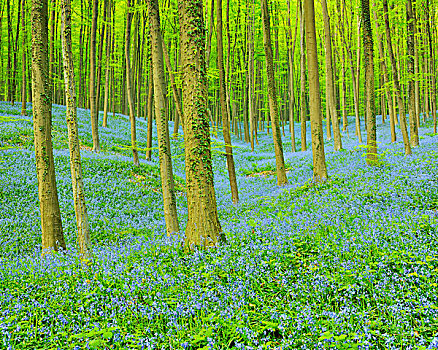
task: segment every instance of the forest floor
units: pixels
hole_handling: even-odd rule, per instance
[[[133,167],[129,146],[129,125],[127,116],[110,116],[108,129],[99,128],[103,152],[96,154],[88,150],[92,144],[89,110],[78,110],[84,180],[94,251],[94,261],[90,268],[84,270],[77,258],[75,224],[64,106],[53,106],[53,132],[58,190],[68,253],[41,259],[40,221],[31,118],[19,116],[20,107],[1,102],[0,115],[11,119],[0,126],[0,169],[0,349],[9,349],[423,349],[429,348],[438,327],[438,141],[429,121],[420,128],[420,147],[413,149],[412,157],[404,157],[402,141],[390,145],[389,125],[378,122],[379,166],[371,168],[365,165],[364,150],[353,135],[343,135],[344,151],[333,153],[333,141],[326,141],[326,156],[330,181],[312,186],[312,151],[291,153],[290,134],[283,138],[289,186],[276,187],[275,162],[271,134],[261,133],[254,154],[246,144],[233,138],[240,202],[236,207],[232,204],[222,142],[213,137],[213,158],[219,217],[228,242],[218,249],[187,254],[180,249],[181,236],[166,239],[156,148],[151,162],[146,161],[141,151],[141,166]],[[172,141],[179,218],[183,232],[187,219],[183,139]],[[146,148],[146,122],[138,120],[139,148]],[[299,140],[300,128],[297,122],[295,132]],[[154,130],[154,148],[158,144]]]

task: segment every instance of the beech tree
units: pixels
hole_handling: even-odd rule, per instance
[[[185,248],[192,250],[195,246],[202,247],[213,247],[226,240],[218,218],[215,190],[214,189],[209,126],[207,108],[207,75],[205,59],[205,29],[202,11],[202,1],[198,0],[180,1],[178,7],[180,34],[183,98],[184,103],[183,110],[185,119],[184,128],[185,154],[185,165],[187,189],[188,219],[185,235]]]
[[[309,87],[309,100],[312,144],[313,164],[313,182],[322,182],[328,179],[325,157],[323,138],[321,106],[320,89],[318,64],[316,36],[315,21],[314,2],[313,0],[304,0],[303,2],[305,30],[307,59],[308,63]]]
[[[78,234],[78,240],[79,252],[81,260],[90,260],[92,253],[89,223],[85,200],[85,193],[83,181],[78,130],[75,83],[71,36],[71,0],[61,0],[61,32],[62,50],[64,74],[66,103],[66,116],[68,131],[68,139],[70,154],[70,164],[74,204]]]
[[[264,48],[266,61],[266,65],[268,85],[269,105],[269,109],[272,127],[272,131],[274,144],[276,163],[277,184],[280,186],[285,185],[288,183],[284,161],[283,150],[280,127],[279,124],[278,105],[274,73],[274,67],[271,41],[270,22],[270,18],[267,0],[262,0],[262,11],[263,33]]]
[[[161,33],[159,9],[158,0],[149,0],[149,19],[151,36],[154,95],[155,110],[157,130],[157,135],[159,147],[159,157],[164,209],[164,213],[168,235],[179,231],[179,225],[177,215],[176,201],[173,174],[169,133],[167,112],[164,70],[163,47]]]
[[[64,238],[56,184],[55,170],[52,143],[51,128],[51,122],[52,94],[49,76],[48,33],[48,4],[47,0],[32,0],[31,18],[32,28],[32,86],[33,120],[35,155],[38,183],[38,189],[41,219],[42,237],[42,243],[43,255],[53,250],[66,249]]]

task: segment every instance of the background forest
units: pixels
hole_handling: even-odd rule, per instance
[[[256,1],[230,0],[150,1],[120,0],[0,0],[0,102],[0,162],[0,349],[438,349],[438,218],[438,183],[436,101],[437,3],[433,0],[380,0]]]

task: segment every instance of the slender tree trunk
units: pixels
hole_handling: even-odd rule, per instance
[[[100,39],[98,55],[97,64],[97,68],[96,91],[96,108],[98,113],[99,113],[101,102],[101,82],[102,68],[103,46],[105,34],[107,17],[108,0],[104,0],[104,5],[103,20],[104,22],[100,31]]]
[[[376,123],[375,104],[374,77],[374,63],[373,40],[370,15],[369,0],[361,0],[361,7],[363,27],[363,44],[365,56],[365,81],[366,103],[365,111],[367,135],[367,165],[376,165],[377,157]]]
[[[251,149],[254,153],[254,144],[255,126],[254,128],[255,121],[254,90],[255,92],[254,81],[254,25],[254,2],[251,9],[250,7],[247,12],[251,11],[252,15],[248,15],[248,80],[249,84],[248,93],[248,106],[250,129],[250,139]],[[219,2],[222,0],[216,0]]]
[[[12,20],[12,16],[10,6],[10,1],[6,1],[7,15],[8,37],[8,60],[7,64],[8,80],[8,87],[7,92],[8,90],[8,95],[7,99],[13,106],[14,104],[13,90],[13,78],[12,63],[13,39]]]
[[[89,91],[90,110],[92,131],[93,145],[93,152],[100,152],[100,147],[98,129],[98,110],[96,104],[96,85],[95,81],[96,75],[96,33],[97,29],[98,7],[98,0],[90,0],[90,8],[92,4],[93,5],[91,33],[90,58]]]
[[[56,184],[55,169],[52,145],[51,130],[51,87],[48,74],[49,68],[48,41],[48,5],[47,0],[33,0],[31,13],[32,33],[32,82],[33,118],[35,153],[36,167],[37,171],[42,233],[42,245],[43,255],[53,250],[66,249],[62,227],[61,215],[59,205]]]
[[[303,4],[305,28],[307,55],[309,78],[309,101],[311,124],[312,147],[313,161],[313,182],[324,182],[328,178],[325,158],[323,138],[321,107],[319,76],[317,49],[315,23],[314,0],[304,0]]]
[[[177,215],[176,200],[172,164],[170,142],[168,124],[168,117],[166,113],[166,94],[163,55],[163,46],[161,33],[159,9],[158,0],[149,0],[149,9],[151,37],[153,75],[155,110],[159,151],[160,171],[162,187],[165,220],[168,235],[179,231],[179,225]]]
[[[106,44],[105,57],[106,61],[105,76],[104,99],[103,107],[104,113],[102,127],[107,127],[108,112],[109,98],[109,91],[110,69],[110,59],[111,51],[110,53],[111,43],[111,26],[108,26],[106,33]],[[110,9],[108,13],[108,23],[111,19],[111,10],[112,6],[110,1],[108,5]]]
[[[390,121],[391,138],[391,142],[396,142],[395,119],[395,112],[393,106],[393,100],[390,89],[388,73],[387,69],[385,56],[384,54],[382,37],[379,32],[378,22],[377,17],[376,11],[374,9],[374,15],[376,31],[379,53],[383,76],[385,89],[386,98],[388,102]]]
[[[412,5],[412,0],[406,0],[406,10],[407,32],[407,62],[408,84],[407,90],[408,98],[408,108],[410,129],[411,147],[415,147],[419,146],[419,141],[417,119],[416,112],[415,89],[414,75],[415,71],[415,18]]]
[[[150,65],[149,72],[149,87],[148,91],[147,110],[148,125],[147,128],[147,142],[146,159],[150,161],[151,161],[152,157],[152,139],[153,117],[153,93],[154,95],[153,86],[153,80],[152,65]]]
[[[202,1],[194,0],[190,1],[180,1],[178,5],[183,82],[183,96],[184,106],[183,111],[185,118],[184,128],[187,194],[188,216],[185,238],[185,245],[186,249],[192,250],[196,247],[214,247],[225,240],[218,217],[214,185],[211,152],[210,138],[207,108],[207,79],[205,57],[205,30],[202,12]]]
[[[290,101],[289,106],[289,129],[291,136],[291,151],[296,153],[295,128],[295,124],[294,111],[295,101],[294,78],[294,60],[296,39],[298,30],[298,20],[299,6],[299,2],[297,2],[297,7],[295,25],[294,38],[292,43],[292,32],[290,19],[291,15],[290,6],[290,0],[287,0],[288,12],[287,18],[289,31],[288,30],[289,35],[288,46],[288,59],[289,67],[288,74],[289,82],[288,80],[289,90],[289,97]],[[292,44],[292,47],[289,46]]]
[[[334,75],[332,59],[333,55],[332,54],[331,35],[330,24],[330,20],[328,12],[326,0],[321,0],[323,17],[324,21],[325,44],[326,54],[326,74],[327,90],[326,92],[329,112],[333,128],[334,144],[334,150],[339,151],[342,147],[342,142],[340,133],[338,117],[338,113],[336,107],[336,93],[334,79]],[[327,119],[329,116],[327,114]]]
[[[127,0],[127,9],[125,45],[125,58],[126,80],[126,91],[128,99],[129,109],[129,116],[131,127],[131,143],[133,154],[133,159],[134,165],[139,165],[139,160],[137,147],[136,132],[136,123],[133,97],[131,76],[130,59],[130,43],[131,31],[132,13],[130,0]]]
[[[24,116],[26,115],[26,98],[27,94],[26,83],[26,38],[25,13],[25,0],[23,0],[22,3],[22,17],[21,15],[22,21],[21,25],[22,29],[22,80],[21,93],[22,97],[21,98],[22,104],[21,115]]]
[[[209,25],[207,41],[206,46],[206,65],[208,70],[209,65],[211,49],[211,41],[213,32],[214,16],[214,8],[215,8],[214,4],[214,0],[211,0],[210,17],[210,21]]]
[[[81,260],[90,260],[92,253],[89,222],[86,208],[85,195],[82,172],[78,128],[74,72],[71,33],[71,0],[61,0],[61,31],[62,49],[64,73],[66,104],[66,118],[67,122],[70,156],[70,163],[74,203],[78,233],[78,240],[79,252]]]
[[[184,118],[180,99],[175,80],[171,63],[164,40],[162,40],[162,45],[164,57],[169,75],[173,96],[176,109],[176,113],[174,125],[174,130],[173,132],[174,138],[178,138],[179,121],[183,126],[184,122]]]
[[[305,29],[305,22],[303,6],[303,1],[305,0],[300,0],[300,73],[301,77],[300,82],[300,110],[301,132],[301,151],[307,151],[307,140],[306,133],[307,135],[306,124],[306,67],[306,54]]]
[[[433,121],[434,129],[434,133],[437,133],[437,114],[436,91],[436,82],[435,59],[435,55],[433,46],[433,42],[431,33],[430,22],[431,19],[429,13],[429,0],[425,0],[426,29],[426,33],[428,38],[429,48],[429,68],[431,85],[430,94],[430,98],[431,106]]]
[[[223,60],[223,47],[222,24],[222,0],[217,0],[217,6],[217,59],[219,74],[219,80],[220,84],[219,89],[221,109],[223,129],[223,134],[225,145],[226,158],[230,184],[233,203],[237,204],[239,199],[235,169],[231,140],[228,114],[226,98],[226,91],[225,70]]]
[[[262,0],[262,14],[264,47],[266,62],[268,84],[269,104],[270,114],[272,126],[273,139],[274,143],[276,162],[277,183],[279,186],[286,185],[288,181],[286,174],[280,128],[279,123],[278,106],[275,82],[274,71],[272,48],[271,42],[270,21],[268,6],[267,0]]]
[[[402,98],[396,63],[392,47],[391,35],[390,30],[389,21],[387,0],[383,0],[384,19],[387,41],[388,51],[390,58],[392,68],[394,85],[395,89],[395,93],[397,97],[400,114],[400,127],[402,132],[406,156],[411,154],[411,148],[409,140],[409,136],[407,131],[406,120],[406,116],[404,102]]]

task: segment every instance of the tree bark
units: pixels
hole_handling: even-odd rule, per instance
[[[48,5],[47,0],[33,0],[31,13],[32,31],[32,84],[33,118],[35,153],[36,165],[38,181],[38,190],[40,206],[42,234],[42,245],[43,255],[50,252],[50,250],[59,251],[57,250],[66,248],[64,239],[57,191],[51,133],[51,87],[48,75],[49,67],[48,42]]]
[[[136,132],[136,122],[133,97],[131,76],[130,59],[130,43],[131,31],[132,13],[130,0],[127,0],[127,16],[126,20],[125,43],[125,58],[126,80],[126,91],[128,99],[129,109],[129,117],[131,128],[131,143],[133,154],[133,159],[134,165],[139,165],[139,160],[137,147]]]
[[[402,133],[406,156],[411,154],[411,148],[409,140],[409,136],[407,131],[406,120],[406,116],[404,102],[401,95],[401,90],[398,75],[395,57],[393,52],[389,22],[388,9],[387,0],[383,0],[383,4],[384,18],[386,34],[388,51],[390,58],[392,68],[394,85],[395,89],[395,93],[397,97],[399,110],[400,114],[400,126]]]
[[[330,18],[328,12],[326,0],[321,0],[323,17],[324,23],[325,45],[326,53],[326,75],[327,89],[326,93],[329,112],[333,128],[334,144],[334,150],[338,151],[342,149],[342,143],[339,126],[338,113],[336,107],[336,93],[334,81],[334,75],[332,57],[331,33],[330,24]],[[329,117],[327,114],[327,118]]]
[[[98,129],[98,112],[96,104],[96,86],[95,82],[96,74],[96,33],[97,29],[98,7],[98,0],[90,0],[90,6],[93,5],[92,19],[90,51],[90,63],[89,86],[89,94],[91,122],[92,130],[93,148],[93,152],[100,152],[100,147]]]
[[[415,16],[413,12],[412,0],[406,0],[406,10],[407,32],[407,63],[408,85],[407,89],[408,101],[408,107],[410,131],[410,135],[411,147],[415,147],[419,146],[419,140],[417,118],[416,111],[415,88],[414,76],[415,70]]]
[[[365,84],[366,104],[365,111],[367,135],[367,165],[376,165],[377,157],[376,123],[375,102],[374,79],[374,64],[373,39],[371,25],[370,15],[369,0],[361,0],[361,7],[363,27],[363,44],[365,56]]]
[[[300,100],[299,98],[300,106],[301,135],[301,151],[307,151],[307,137],[306,122],[307,118],[306,113],[306,54],[305,47],[306,49],[305,34],[305,22],[303,6],[303,0],[299,0],[300,2]]]
[[[183,82],[183,98],[184,104],[183,111],[185,118],[184,129],[185,149],[188,216],[185,238],[185,245],[186,249],[192,250],[196,247],[214,247],[225,240],[218,217],[213,175],[207,105],[207,75],[205,59],[205,28],[202,13],[202,1],[198,0],[180,1],[178,5]]]
[[[26,84],[26,37],[25,14],[25,0],[22,0],[22,17],[21,15],[22,21],[21,25],[22,29],[22,80],[21,93],[22,99],[21,97],[22,102],[21,115],[24,116],[26,115],[26,95],[27,97],[26,91],[27,93]]]
[[[164,214],[168,236],[180,230],[177,215],[176,201],[174,181],[172,165],[171,152],[166,104],[166,91],[164,71],[163,46],[161,33],[159,9],[158,0],[149,0],[149,8],[152,55],[155,113],[156,119],[160,169],[164,209]]]
[[[238,195],[238,191],[232,147],[230,132],[226,95],[226,90],[225,71],[223,59],[223,47],[222,24],[222,0],[217,0],[217,7],[216,11],[217,15],[217,59],[219,74],[219,84],[220,82],[219,90],[222,119],[222,125],[228,171],[233,204],[237,204],[239,200]],[[252,137],[252,147],[254,141]]]
[[[313,160],[313,182],[324,182],[328,178],[325,158],[323,138],[322,119],[321,109],[320,88],[316,36],[315,23],[314,0],[304,0],[303,9],[304,7],[305,28],[309,82],[309,101],[311,125],[312,148]]]
[[[280,186],[286,185],[288,181],[286,174],[280,128],[279,124],[278,107],[274,73],[274,69],[271,39],[270,24],[270,20],[267,0],[262,0],[262,14],[264,47],[266,62],[268,85],[269,105],[275,153],[276,162],[277,184]]]
[[[85,195],[82,172],[78,128],[75,84],[71,34],[71,0],[61,0],[61,31],[62,49],[64,73],[66,104],[66,117],[68,129],[68,135],[70,155],[70,164],[74,204],[78,234],[78,240],[79,252],[81,260],[90,260],[92,253],[89,222],[86,208]]]

